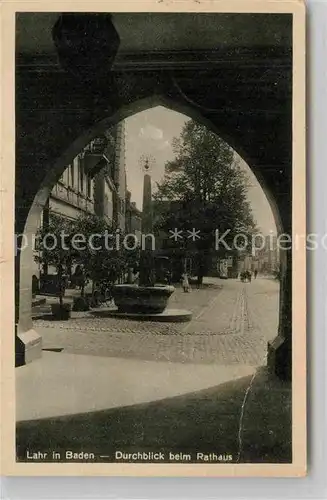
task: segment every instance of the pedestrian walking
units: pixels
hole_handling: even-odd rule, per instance
[[[166,270],[165,273],[165,280],[168,285],[172,284],[171,283],[172,278],[171,273],[169,270]]]
[[[183,273],[182,278],[182,285],[184,293],[188,293],[190,290],[190,286],[188,277],[187,273]]]
[[[254,279],[258,278],[257,277],[258,272],[256,268],[254,271]]]
[[[74,273],[73,278],[74,288],[78,288],[81,290],[83,287],[85,279],[83,266],[81,265],[77,265]]]

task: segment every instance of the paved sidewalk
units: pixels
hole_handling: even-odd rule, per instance
[[[256,368],[247,366],[185,365],[178,363],[160,363],[127,359],[84,356],[60,353],[44,352],[42,359],[16,369],[16,389],[17,403],[16,407],[17,421],[28,420],[64,415],[68,415],[137,404],[177,396],[209,387],[252,374]]]
[[[199,385],[194,385],[194,389],[178,396],[171,393],[164,398],[164,392],[155,395],[152,402],[136,403],[141,399],[131,394],[129,405],[116,407],[110,402],[107,409],[49,418],[19,422],[17,426],[17,460],[27,462],[27,454],[36,451],[47,452],[47,458],[41,461],[58,461],[52,456],[55,450],[64,461],[67,450],[76,453],[92,453],[94,457],[90,460],[77,459],[77,461],[99,462],[114,462],[117,449],[124,452],[164,452],[164,461],[169,462],[169,453],[191,453],[191,461],[196,461],[197,452],[221,454],[233,462],[248,463],[290,463],[292,459],[291,394],[290,384],[285,384],[274,378],[268,377],[265,370],[259,369],[255,374],[232,379],[223,383],[216,372],[210,387],[199,390]],[[170,386],[178,383],[178,377],[181,373],[172,368]],[[155,377],[150,383],[161,387],[160,377]],[[108,383],[108,391],[98,390],[105,397],[112,393]],[[124,399],[116,390],[117,397],[123,405]],[[58,388],[64,379],[58,378]],[[85,403],[89,385],[85,389]],[[32,395],[34,402],[38,393]],[[191,384],[195,383],[191,374]],[[66,390],[61,388],[59,395]]]

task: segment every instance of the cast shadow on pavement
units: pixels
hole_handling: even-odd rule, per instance
[[[267,373],[267,369],[263,367],[258,369],[254,377],[248,376],[207,389],[149,403],[139,404],[95,412],[30,421],[24,421],[17,424],[16,440],[17,446],[17,461],[29,461],[26,454],[36,451],[48,452],[49,459],[41,461],[66,461],[52,459],[52,451],[60,452],[61,457],[65,457],[66,451],[94,453],[96,458],[92,462],[114,462],[117,449],[124,452],[151,451],[169,453],[190,453],[195,460],[196,452],[224,454],[233,456],[233,462],[248,463],[292,463],[291,385],[280,381]],[[105,461],[100,455],[110,456]]]

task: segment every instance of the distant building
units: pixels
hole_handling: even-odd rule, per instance
[[[273,235],[269,236],[266,236],[264,248],[256,250],[255,255],[249,254],[240,255],[238,259],[238,268],[239,272],[246,271],[246,270],[253,271],[257,270],[259,273],[266,274],[273,274],[278,271],[279,263],[279,255],[277,241],[277,236]]]
[[[257,258],[258,260],[258,271],[262,273],[271,274],[275,273],[278,269],[279,265],[279,253],[277,241],[277,235],[269,235],[271,236],[266,236],[264,248],[258,252]]]
[[[253,256],[249,254],[242,254],[238,256],[238,273],[245,271],[253,271],[254,269],[253,260]]]

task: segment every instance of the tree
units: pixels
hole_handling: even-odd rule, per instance
[[[81,235],[83,240],[81,244],[76,243],[74,246],[74,257],[76,261],[83,266],[83,280],[81,288],[81,297],[83,297],[85,286],[90,278],[92,281],[92,292],[93,292],[97,282],[95,273],[94,264],[96,261],[98,243],[99,237],[102,244],[102,237],[106,231],[110,232],[112,229],[105,219],[94,214],[87,213],[80,215],[74,224],[74,235]]]
[[[45,262],[56,269],[57,275],[57,281],[60,307],[63,308],[63,300],[66,284],[66,278],[73,260],[72,251],[70,243],[73,230],[73,222],[56,214],[51,214],[47,227],[41,227],[37,234],[37,239],[39,243],[39,254],[35,256],[35,261],[44,264]]]
[[[133,244],[130,243],[122,231],[106,221],[105,219],[94,214],[86,214],[78,218],[74,227],[74,233],[77,235],[83,235],[83,241],[87,243],[82,245],[80,249],[76,250],[74,256],[75,260],[83,265],[85,272],[87,278],[92,280],[92,294],[97,287],[104,290],[116,283],[127,271],[129,267],[135,267],[138,262],[138,248],[133,249]]]
[[[252,234],[255,228],[252,212],[247,197],[248,184],[246,176],[235,157],[233,150],[220,138],[204,126],[190,120],[185,125],[179,138],[175,138],[173,144],[175,159],[166,163],[164,179],[157,186],[157,190],[154,197],[161,210],[155,226],[156,231],[166,231],[177,229],[190,236],[187,232],[195,229],[200,237],[189,238],[176,241],[175,247],[184,246],[184,250],[193,255],[196,262],[198,276],[201,281],[207,270],[212,253],[215,249],[215,230],[221,235],[229,231],[224,240],[231,248],[236,234],[242,232],[247,238],[250,244]],[[218,253],[224,254],[227,250],[222,246]]]

